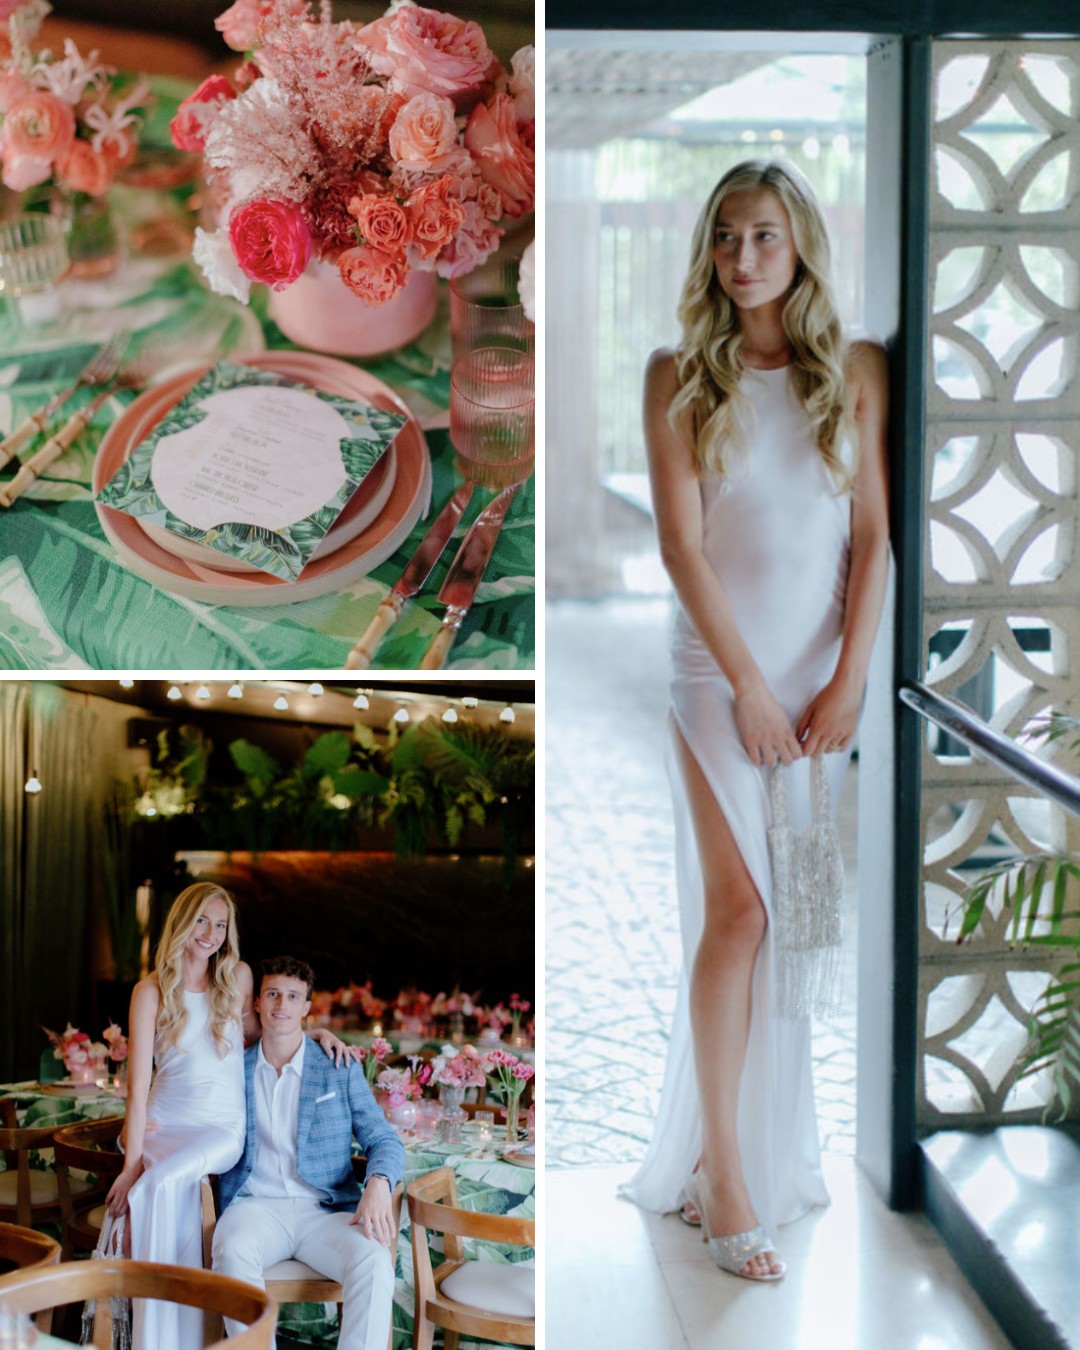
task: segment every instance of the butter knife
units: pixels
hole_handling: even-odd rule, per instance
[[[471,604],[501,530],[505,515],[521,483],[516,483],[500,492],[484,509],[467,532],[438,595],[439,602],[448,606],[442,624],[420,663],[418,669],[438,669],[442,667]]]
[[[432,524],[388,596],[381,602],[371,623],[363,635],[350,651],[345,662],[345,669],[365,669],[369,668],[379,645],[400,614],[404,602],[417,594],[430,574],[468,506],[474,485],[466,481],[458,488]]]

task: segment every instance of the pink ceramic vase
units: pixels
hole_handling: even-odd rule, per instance
[[[434,318],[437,300],[437,281],[434,273],[412,271],[406,284],[393,298],[378,306],[367,306],[347,288],[334,266],[313,258],[304,273],[292,286],[270,293],[269,314],[284,334],[299,346],[333,355],[368,357],[400,348],[420,336]]]

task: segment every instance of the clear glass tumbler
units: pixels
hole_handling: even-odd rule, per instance
[[[484,347],[457,358],[451,370],[450,439],[457,453],[459,470],[466,479],[485,487],[500,489],[523,480],[532,472],[534,453],[534,364],[532,354],[503,347]]]
[[[526,316],[520,300],[518,286],[520,257],[495,254],[471,272],[450,281],[451,340],[454,359],[478,348],[499,346],[532,353],[534,349],[534,325]]]
[[[10,298],[20,319],[28,325],[50,323],[59,317],[60,307],[56,287],[69,269],[69,257],[63,222],[48,213],[26,213],[0,223],[0,286],[5,297]]]

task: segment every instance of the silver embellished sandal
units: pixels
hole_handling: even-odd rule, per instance
[[[762,1225],[741,1233],[731,1235],[713,1236],[708,1232],[704,1207],[699,1194],[695,1174],[691,1178],[686,1189],[689,1202],[699,1214],[703,1240],[708,1242],[711,1257],[719,1268],[733,1275],[756,1282],[777,1282],[785,1276],[786,1268],[781,1261],[781,1271],[763,1273],[749,1272],[743,1269],[752,1258],[775,1251],[775,1246]]]

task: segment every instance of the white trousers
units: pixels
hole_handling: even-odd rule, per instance
[[[342,1321],[337,1350],[386,1350],[392,1317],[394,1272],[387,1248],[363,1235],[357,1225],[348,1223],[353,1212],[327,1212],[311,1199],[244,1197],[233,1200],[217,1222],[213,1245],[213,1269],[264,1289],[263,1270],[281,1260],[296,1259],[343,1286]],[[230,1336],[244,1331],[244,1325],[226,1318],[225,1325]]]

